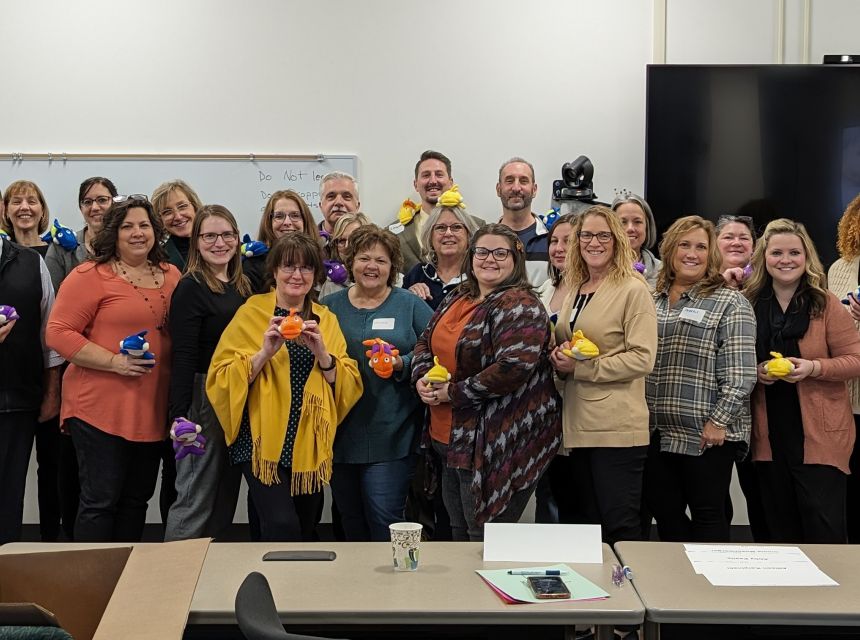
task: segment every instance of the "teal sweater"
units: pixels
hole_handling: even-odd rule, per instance
[[[413,347],[432,316],[432,311],[426,303],[411,292],[395,287],[385,301],[376,309],[358,309],[349,301],[348,290],[338,291],[321,300],[337,317],[347,343],[348,354],[358,362],[364,388],[362,396],[338,428],[334,444],[334,462],[365,464],[401,459],[413,452],[419,427],[423,418],[423,407],[410,383],[410,375]],[[379,378],[370,368],[362,341],[378,337],[394,345],[400,352],[405,367],[388,379]]]

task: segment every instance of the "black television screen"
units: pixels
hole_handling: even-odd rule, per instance
[[[721,214],[752,215],[760,232],[769,220],[784,216],[805,223],[827,268],[836,258],[836,225],[846,206],[860,191],[860,66],[777,65],[743,66],[652,65],[647,69],[647,88],[645,196],[651,206],[661,233],[680,215],[698,214],[715,221]]]

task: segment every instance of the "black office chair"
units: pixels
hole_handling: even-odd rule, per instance
[[[265,576],[258,572],[251,572],[245,579],[237,592],[235,600],[235,610],[239,629],[247,640],[324,640],[320,637],[292,634],[287,632],[281,623],[269,584]]]

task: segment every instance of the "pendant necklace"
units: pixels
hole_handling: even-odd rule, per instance
[[[168,318],[168,308],[166,299],[163,290],[164,281],[159,288],[154,267],[150,261],[147,262],[152,279],[158,289],[161,300],[162,312],[160,321],[156,312],[150,300],[149,295],[142,286],[142,280],[136,282],[129,274],[126,270],[123,262],[117,258],[116,263],[124,279],[128,281],[148,305],[155,321],[155,328],[161,332],[166,326]]]

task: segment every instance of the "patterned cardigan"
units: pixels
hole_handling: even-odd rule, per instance
[[[477,307],[458,340],[456,348],[456,367],[448,391],[452,407],[452,427],[447,460],[448,467],[474,470],[471,490],[475,498],[476,520],[480,524],[490,521],[505,509],[513,493],[533,486],[557,452],[561,441],[560,399],[555,388],[548,353],[550,334],[548,318],[541,302],[531,290],[509,288],[491,293]],[[416,344],[412,366],[412,380],[415,384],[433,365],[433,355],[429,348],[432,334],[437,322],[454,302],[465,294],[459,293],[448,297],[440,306]],[[429,446],[429,418],[424,424],[423,443]]]

